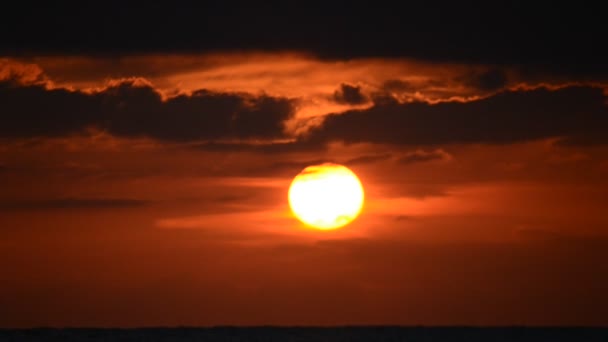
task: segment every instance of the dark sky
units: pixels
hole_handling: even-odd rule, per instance
[[[294,4],[285,2],[183,1],[170,4],[161,2],[142,6],[114,1],[106,1],[95,5],[85,3],[69,6],[55,3],[33,4],[26,2],[11,4],[16,7],[2,20],[3,41],[1,51],[8,54],[36,53],[115,54],[155,52],[206,52],[218,50],[301,50],[328,58],[385,57],[414,57],[428,60],[507,64],[531,64],[570,68],[583,71],[603,67],[606,54],[601,44],[607,27],[600,4],[509,1],[477,2],[419,2],[365,1],[301,2]]]
[[[604,48],[608,25],[600,4],[504,1],[439,3],[435,2],[194,2],[150,3],[140,6],[111,1],[73,5],[22,1],[5,8],[0,25],[0,268],[0,327],[67,326],[415,324],[432,325],[608,325],[608,306],[608,196],[608,56]],[[320,231],[303,226],[291,213],[286,198],[291,180],[306,166],[326,162],[342,163],[357,173],[365,189],[365,206],[356,221],[336,231]]]

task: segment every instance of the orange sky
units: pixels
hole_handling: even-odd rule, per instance
[[[389,109],[405,107],[402,117],[415,117],[407,105],[412,103],[434,121],[438,102],[487,108],[498,99],[562,93],[605,91],[603,80],[584,80],[522,74],[517,70],[486,65],[442,64],[402,59],[362,59],[330,61],[296,53],[274,53],[138,56],[117,59],[70,56],[0,59],[0,90],[23,89],[44,96],[68,89],[60,98],[102,98],[101,103],[124,89],[157,94],[165,103],[193,100],[203,88],[214,99],[224,93],[244,100],[236,107],[260,116],[285,102],[293,111],[271,135],[269,126],[218,137],[213,133],[186,139],[148,124],[146,116],[120,126],[94,120],[69,131],[30,127],[23,128],[18,115],[9,118],[0,138],[0,264],[3,271],[0,295],[0,326],[117,326],[259,324],[300,325],[365,324],[608,325],[608,223],[608,146],[602,140],[602,124],[586,125],[587,111],[606,108],[569,101],[584,108],[571,119],[541,107],[512,117],[522,116],[520,129],[504,135],[502,131],[472,132],[476,127],[453,127],[447,122],[433,122],[429,132],[446,132],[438,138],[424,136],[413,142],[387,130],[365,135],[383,122],[382,115],[396,122]],[[287,190],[292,178],[305,166],[326,161],[342,163],[359,175],[367,194],[362,216],[341,230],[326,232],[304,228],[291,214],[287,205]],[[360,115],[375,116],[357,137],[348,118]],[[86,117],[85,100],[75,100],[64,107]],[[35,120],[60,124],[47,116],[60,115],[51,108]],[[161,122],[172,129],[180,113],[170,113]],[[551,130],[534,116],[565,123]],[[491,112],[475,118],[478,122],[502,113]],[[130,114],[128,96],[118,106]],[[412,118],[413,130],[428,127]],[[264,108],[263,95],[273,103]]]

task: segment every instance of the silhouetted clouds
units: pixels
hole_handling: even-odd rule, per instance
[[[90,127],[98,128],[119,136],[145,136],[163,140],[180,141],[223,139],[230,138],[277,138],[283,136],[283,122],[294,114],[293,100],[262,95],[254,96],[245,94],[219,93],[201,90],[189,95],[180,95],[164,101],[155,89],[147,85],[138,85],[133,82],[124,82],[93,94],[63,89],[47,89],[40,85],[21,86],[10,82],[1,82],[0,87],[0,113],[3,123],[0,127],[0,137],[60,136],[78,132]]]
[[[24,200],[0,201],[0,211],[31,210],[62,209],[107,209],[130,208],[145,206],[150,203],[147,201],[135,199],[115,198],[60,198],[58,199]]]
[[[375,105],[367,109],[351,110],[341,114],[334,114],[327,116],[322,126],[312,132],[308,139],[312,141],[343,141],[349,143],[366,142],[401,144],[494,143],[509,143],[553,137],[571,138],[574,143],[578,139],[598,143],[606,143],[608,139],[601,129],[608,125],[608,113],[605,96],[601,88],[581,86],[573,86],[554,90],[539,88],[532,90],[504,91],[487,98],[468,102],[445,102],[434,104],[423,102],[401,103],[388,95],[380,95],[373,98]]]
[[[0,137],[7,138],[61,136],[81,132],[88,128],[98,128],[117,136],[134,137],[148,137],[168,141],[218,141],[230,139],[264,139],[269,140],[286,138],[283,125],[295,112],[294,100],[264,95],[255,96],[247,94],[223,93],[200,90],[190,95],[180,95],[164,100],[153,87],[132,82],[123,82],[99,92],[89,93],[58,88],[48,89],[41,85],[18,85],[9,81],[0,83]],[[370,108],[328,115],[322,125],[311,132],[310,136],[295,142],[281,142],[246,147],[263,152],[289,152],[321,148],[330,141],[385,143],[415,145],[457,143],[509,143],[553,137],[562,137],[567,144],[591,144],[606,143],[607,139],[601,128],[608,124],[608,112],[603,88],[588,86],[571,86],[554,90],[543,88],[502,91],[490,97],[468,102],[453,101],[434,104],[423,102],[401,103],[391,96],[383,93],[375,94]],[[359,88],[343,84],[341,94],[352,103],[362,100]],[[229,143],[207,143],[198,147],[207,150],[232,150],[242,148]]]
[[[334,100],[339,103],[355,105],[365,103],[367,99],[361,92],[360,86],[355,86],[347,84],[342,84],[339,90],[336,90],[334,94]]]
[[[101,118],[101,102],[97,97],[78,92],[74,92],[64,89],[47,90],[44,86],[21,86],[9,81],[0,83],[0,117],[2,121],[0,128],[0,137],[21,137],[62,135],[72,133],[83,129],[89,125],[95,123],[96,118]]]

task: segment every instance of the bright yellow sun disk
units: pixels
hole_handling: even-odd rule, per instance
[[[364,200],[364,191],[361,183],[357,176],[347,167],[336,164],[327,163],[307,167],[295,177],[290,186],[288,197],[290,206],[295,216],[305,224],[318,229],[327,230],[339,228],[353,221],[359,214],[362,208]]]

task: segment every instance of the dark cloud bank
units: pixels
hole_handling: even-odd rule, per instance
[[[354,105],[366,103],[367,99],[361,92],[360,86],[355,86],[347,84],[342,84],[339,89],[334,94],[334,99],[337,103],[341,103]]]
[[[19,138],[69,135],[93,126],[118,136],[133,137],[144,136],[166,141],[218,141],[224,139],[272,139],[285,137],[283,123],[294,115],[296,100],[260,95],[217,93],[201,90],[189,96],[182,95],[163,101],[160,95],[150,86],[137,86],[132,83],[124,83],[93,94],[57,89],[49,90],[37,85],[25,86],[3,81],[0,85],[0,138]],[[603,89],[589,86],[571,86],[555,90],[540,88],[530,90],[504,91],[483,99],[467,102],[446,102],[435,104],[423,102],[400,103],[390,96],[375,96],[373,107],[327,115],[323,125],[312,131],[310,135],[294,143],[258,146],[252,149],[266,152],[303,150],[317,148],[330,141],[383,143],[410,145],[428,145],[458,143],[510,143],[561,136],[566,143],[607,143],[607,138],[602,129],[608,126],[608,109]],[[203,148],[221,150],[234,150],[238,145],[206,144]]]
[[[242,138],[274,138],[283,136],[283,121],[294,115],[292,100],[265,96],[251,96],[244,94],[217,93],[201,90],[189,96],[183,95],[163,101],[159,93],[149,86],[136,86],[131,83],[124,83],[94,94],[89,94],[61,89],[48,90],[41,86],[20,86],[8,82],[0,83],[0,115],[3,123],[0,127],[0,136],[7,138],[42,136],[60,136],[79,132],[88,127],[97,127],[119,136],[146,136],[163,140],[178,141],[187,141],[203,139]]]
[[[583,86],[573,86],[555,90],[540,88],[533,90],[505,91],[484,99],[467,102],[446,102],[435,104],[423,102],[401,103],[390,97],[377,97],[373,106],[368,109],[353,110],[340,114],[329,115],[322,126],[309,136],[310,141],[323,141],[336,140],[350,143],[369,142],[410,145],[425,144],[476,143],[511,143],[553,137],[564,137],[566,142],[575,143],[606,143],[608,139],[601,128],[608,126],[608,109],[603,89]]]

